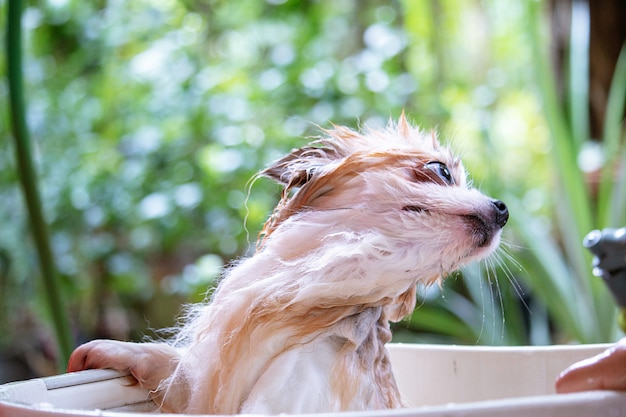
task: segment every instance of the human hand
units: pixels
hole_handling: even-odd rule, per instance
[[[572,365],[561,373],[556,381],[556,389],[558,393],[567,393],[592,390],[621,390],[626,391],[626,338],[622,338],[619,342],[602,353],[590,358],[583,360]]]

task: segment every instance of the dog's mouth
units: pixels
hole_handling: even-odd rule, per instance
[[[476,215],[463,215],[463,217],[470,230],[472,236],[475,238],[476,246],[480,248],[484,247],[489,245],[495,232],[500,229],[499,227],[491,226],[480,216]]]
[[[486,216],[479,214],[463,214],[459,215],[464,221],[477,247],[482,248],[490,245],[493,238],[504,226],[508,220],[508,210],[504,204],[497,200],[492,200],[492,211]],[[429,213],[429,210],[417,205],[407,205],[402,208],[403,211],[419,213]]]
[[[494,237],[507,223],[509,216],[509,212],[507,207],[502,201],[496,200],[491,200],[490,209],[485,212],[475,213],[468,215],[464,215],[463,217],[472,234],[475,239],[476,245],[481,248],[490,245]]]

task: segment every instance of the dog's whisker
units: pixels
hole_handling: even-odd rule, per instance
[[[507,265],[507,269],[509,263],[513,265],[518,271],[522,272],[526,272],[524,266],[518,261],[515,258],[509,251],[509,248],[514,249],[520,249],[520,247],[511,244],[506,241],[506,244],[498,247],[497,251],[493,253],[502,258],[502,264]]]
[[[522,285],[516,278],[515,275],[508,265],[501,256],[502,254],[509,261],[522,270],[522,266],[503,248],[499,248],[492,256],[496,257],[504,274],[508,281],[511,285],[517,297],[521,302],[525,309],[529,314],[532,314],[532,311],[525,298],[526,294]]]
[[[479,268],[477,277],[480,291],[479,290],[480,298],[482,315],[481,316],[481,326],[477,337],[476,344],[478,344],[482,338],[485,331],[486,319],[487,319],[486,314],[486,304],[484,288],[485,283],[482,274],[482,272]]]
[[[489,263],[489,268],[492,274],[492,278],[495,284],[497,291],[497,295],[499,302],[500,311],[501,319],[501,334],[500,336],[502,341],[505,340],[506,319],[506,315],[504,303],[504,298],[502,290],[497,275],[497,271],[495,263],[494,264],[493,259],[498,259],[489,257],[487,262]],[[494,315],[494,322],[495,320],[495,313]]]
[[[480,270],[484,272],[485,276],[483,279],[487,285],[487,289],[489,298],[488,300],[491,313],[490,316],[491,323],[490,324],[490,332],[491,339],[489,343],[493,345],[495,341],[496,319],[496,300],[495,300],[493,284],[489,268],[485,267]],[[483,261],[488,267],[489,258],[488,258]],[[482,279],[482,273],[481,276]]]

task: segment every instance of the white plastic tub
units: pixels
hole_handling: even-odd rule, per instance
[[[603,351],[608,345],[529,347],[474,347],[398,344],[389,345],[396,377],[401,391],[412,407],[406,409],[374,412],[342,413],[342,417],[416,416],[477,417],[504,416],[513,417],[530,416],[535,417],[626,416],[626,393],[601,391],[562,395],[554,394],[554,381],[559,372],[572,363]],[[0,417],[103,416],[136,417],[155,410],[154,404],[149,400],[147,392],[136,386],[129,386],[126,379],[113,371],[95,370],[8,384],[0,386]]]

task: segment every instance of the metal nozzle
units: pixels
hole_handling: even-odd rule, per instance
[[[594,255],[593,262],[593,271],[594,275],[602,277],[613,295],[618,305],[622,307],[626,307],[626,226],[625,228],[615,229],[594,230],[587,235],[583,241],[583,245]]]

